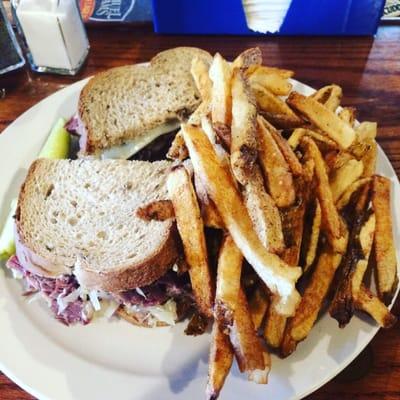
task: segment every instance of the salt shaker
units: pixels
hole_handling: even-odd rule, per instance
[[[1,0],[0,2],[0,74],[12,71],[24,65],[25,63],[21,50],[15,37],[11,26],[9,22]]]
[[[12,11],[19,32],[24,39],[27,49],[27,58],[33,70],[39,72],[54,73],[68,75],[73,75],[77,73],[87,57],[89,49],[89,43],[76,0],[12,0]]]

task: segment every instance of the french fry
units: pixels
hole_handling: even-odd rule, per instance
[[[348,161],[339,168],[333,172],[330,181],[330,185],[334,202],[336,203],[341,196],[351,184],[358,180],[362,176],[364,169],[364,165],[362,161],[358,161],[354,159],[351,159]]]
[[[294,266],[298,265],[302,240],[304,220],[307,198],[308,194],[303,185],[305,182],[302,178],[301,182],[304,183],[298,185],[303,187],[298,191],[299,195],[298,203],[291,207],[284,209],[281,213],[282,219],[283,231],[288,233],[285,236],[287,246],[280,257],[289,265]],[[283,339],[287,318],[277,313],[275,307],[271,306],[268,310],[264,332],[264,338],[269,345],[274,348],[279,348]],[[272,296],[272,305],[277,301],[276,296]]]
[[[349,241],[347,251],[343,259],[341,267],[337,274],[335,293],[329,309],[330,315],[338,321],[339,327],[343,328],[347,324],[349,323],[354,313],[354,302],[353,285],[354,283],[353,278],[356,273],[356,280],[359,279],[361,283],[369,256],[367,236],[371,236],[371,232],[367,233],[372,229],[372,236],[374,231],[374,227],[368,218],[369,192],[365,186],[358,194],[358,197],[351,211],[352,215],[352,219],[350,225],[350,230]],[[358,263],[363,259],[366,263]],[[364,253],[364,246],[368,254]],[[364,242],[361,244],[361,237]]]
[[[332,175],[334,171],[335,171],[341,168],[349,161],[354,159],[353,155],[350,152],[341,150],[339,151],[334,150],[326,153],[325,152],[324,159],[330,175]]]
[[[326,136],[322,134],[309,129],[302,128],[298,128],[293,131],[287,142],[294,151],[298,146],[300,144],[301,140],[304,136],[308,136],[312,138],[316,142],[322,144],[326,147],[333,150],[338,150],[338,145],[333,140]]]
[[[374,141],[372,141],[366,150],[361,159],[365,167],[363,173],[363,177],[367,178],[372,176],[375,172],[376,168],[377,156],[377,143]]]
[[[255,97],[260,112],[262,112],[266,119],[270,120],[273,124],[278,126],[281,128],[295,128],[303,125],[304,121],[298,116],[294,112],[287,104],[276,95],[271,92],[263,86],[257,83],[252,83],[251,89]]]
[[[368,219],[361,228],[359,236],[359,242],[361,249],[363,253],[363,257],[358,260],[356,264],[352,273],[351,280],[351,287],[352,295],[353,299],[357,299],[360,291],[365,272],[366,272],[374,238],[375,229],[376,223],[375,215],[371,214]]]
[[[336,208],[340,211],[346,207],[349,203],[353,195],[361,188],[365,185],[369,185],[371,181],[371,178],[361,178],[354,182],[350,185],[347,188],[336,202]]]
[[[228,336],[222,332],[223,330],[218,320],[214,320],[211,336],[211,342],[208,369],[208,379],[206,393],[206,399],[211,400],[216,400],[224,384],[226,378],[230,370],[233,360],[233,350]]]
[[[295,192],[292,174],[290,171],[289,166],[272,136],[271,133],[264,124],[263,119],[260,117],[257,118],[258,125],[259,149],[259,160],[267,181],[267,185],[270,193],[275,202],[278,207],[287,207],[293,204],[295,200]]]
[[[265,315],[269,305],[269,295],[267,290],[264,284],[260,282],[256,287],[250,298],[249,305],[250,313],[256,330],[258,330],[261,326]]]
[[[271,128],[270,131],[274,140],[278,146],[281,152],[285,159],[288,164],[291,171],[294,176],[301,176],[303,173],[303,168],[295,153],[293,151],[286,140],[283,138],[279,132]],[[266,122],[265,120],[264,126]]]
[[[315,175],[317,183],[317,196],[321,207],[322,223],[322,228],[326,233],[330,244],[335,251],[342,253],[346,250],[345,229],[344,224],[334,204],[333,197],[329,183],[328,176],[325,163],[317,146],[313,140],[307,137],[303,137],[302,142],[309,157],[313,159],[315,163]]]
[[[352,107],[344,107],[339,113],[339,117],[345,122],[349,124],[351,126],[353,126],[356,119],[356,109]]]
[[[361,311],[363,311],[371,316],[378,324],[380,326],[384,328],[390,328],[396,324],[397,318],[389,310],[384,303],[367,288],[363,285],[362,285],[358,296],[355,302],[356,308]]]
[[[307,272],[313,263],[315,259],[317,253],[318,243],[320,235],[322,214],[320,204],[318,200],[315,200],[315,209],[311,228],[311,232],[307,248],[305,255],[304,272]]]
[[[309,97],[306,97],[296,92],[292,92],[287,99],[289,106],[293,108],[304,116],[317,127],[328,134],[328,136],[345,149],[351,146],[355,139],[356,134],[353,128],[348,124],[338,117],[335,113],[331,111],[314,99]]]
[[[287,322],[287,318],[279,314],[274,311],[273,303],[272,303],[266,314],[266,320],[263,334],[266,341],[269,346],[273,348],[279,348],[282,342],[285,330],[285,327]]]
[[[188,158],[188,152],[183,139],[181,131],[178,131],[170,147],[166,156],[168,159],[182,161]]]
[[[262,53],[259,47],[254,47],[256,48],[251,48],[246,50],[239,55],[234,61],[232,65],[232,69],[240,68],[241,69],[246,69],[250,67],[254,67],[259,66],[262,64]]]
[[[340,104],[343,95],[341,87],[337,85],[332,84],[324,87],[320,89],[311,96],[312,98],[322,104],[331,111],[335,111]]]
[[[188,123],[191,124],[196,125],[200,125],[201,121],[202,118],[210,113],[211,107],[211,103],[208,101],[203,101],[191,115],[188,120]]]
[[[208,257],[204,232],[204,227],[194,189],[190,178],[184,167],[180,166],[172,170],[168,177],[167,183],[169,196],[173,204],[177,225],[182,241],[186,260],[189,266],[189,273],[192,286],[195,297],[199,310],[207,317],[212,317],[213,298],[214,290],[208,263]]]
[[[358,142],[364,142],[370,140],[375,140],[377,135],[377,123],[375,122],[363,121],[356,129],[356,137]]]
[[[216,229],[223,229],[223,222],[214,204],[209,197],[200,177],[196,174],[194,174],[195,191],[199,202],[201,213],[202,218],[205,226]]]
[[[242,186],[246,184],[256,161],[257,157],[257,144],[256,121],[257,111],[250,94],[249,88],[242,74],[239,70],[235,70],[232,81],[232,116],[231,139],[231,166],[235,177]]]
[[[285,246],[280,215],[275,203],[265,190],[263,180],[259,166],[257,164],[254,170],[243,190],[243,198],[253,224],[255,230],[259,238],[265,247],[272,253],[279,254],[284,250]]]
[[[318,259],[317,263],[306,288],[299,305],[293,318],[288,321],[281,349],[282,355],[286,357],[294,351],[297,343],[305,339],[313,327],[328,291],[337,269],[342,259],[342,255],[333,251],[329,247],[325,246]]]
[[[211,94],[211,113],[213,125],[217,133],[225,142],[229,142],[231,121],[232,121],[232,104],[231,87],[232,71],[230,65],[223,59],[219,53],[216,53],[208,73],[213,84]]]
[[[295,310],[299,299],[299,295],[295,288],[295,284],[301,273],[300,268],[290,267],[277,256],[268,252],[262,244],[253,228],[251,220],[230,174],[223,166],[206,135],[201,129],[187,125],[183,125],[183,134],[195,172],[200,175],[207,189],[209,195],[215,204],[227,229],[231,235],[235,243],[246,259],[253,267],[256,272],[272,292],[280,296],[279,301],[276,306],[279,312],[286,315],[291,315]]]
[[[248,379],[260,384],[266,384],[268,381],[268,376],[270,368],[270,361],[269,357],[256,334],[255,328],[251,317],[248,303],[245,294],[242,289],[239,292],[238,303],[234,318],[234,323],[230,333],[230,339],[240,371],[248,373]]]
[[[208,117],[203,116],[201,120],[201,126],[206,135],[213,146],[216,153],[219,158],[224,165],[227,170],[231,171],[230,159],[228,154],[221,144],[221,138],[217,135],[211,122]]]
[[[219,321],[224,329],[231,327],[233,323],[233,319],[237,305],[241,279],[241,274],[243,259],[243,255],[242,254],[235,244],[231,236],[228,233],[224,238],[219,254],[218,261],[218,265],[216,293],[214,312],[215,319]]]
[[[191,74],[198,90],[201,96],[203,101],[209,102],[211,99],[212,86],[213,84],[208,74],[210,66],[202,59],[198,57],[192,58],[191,70]]]
[[[248,76],[252,74],[257,70],[261,71],[261,74],[266,75],[275,74],[279,75],[283,78],[288,79],[293,77],[294,75],[294,71],[285,69],[260,65],[256,65],[252,64],[254,65],[249,66],[246,72]]]
[[[256,84],[261,86],[265,88],[272,93],[276,95],[286,96],[291,92],[292,86],[290,82],[280,74],[276,73],[266,73],[266,69],[256,68],[249,77],[249,80],[252,86]]]
[[[396,253],[393,238],[390,196],[391,187],[391,183],[390,179],[381,176],[375,175],[372,180],[372,204],[376,219],[376,225],[374,246],[376,261],[376,267],[377,287],[379,296],[385,304],[389,304],[391,301],[398,285],[397,266]]]

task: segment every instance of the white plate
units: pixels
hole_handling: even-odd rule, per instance
[[[87,326],[66,327],[53,319],[47,308],[39,302],[29,304],[21,295],[21,284],[9,277],[1,268],[0,275],[0,369],[24,389],[40,399],[65,400],[107,400],[194,399],[203,399],[206,382],[209,335],[204,335],[196,338],[183,336],[184,323],[172,328],[145,329],[133,326],[123,321],[97,321]],[[365,347],[379,329],[367,319],[354,318],[344,330],[338,329],[336,321],[325,315],[319,320],[309,336],[292,356],[284,360],[274,357],[269,385],[250,384],[234,365],[221,395],[221,399],[299,399],[315,390],[332,378],[353,360]],[[59,116],[69,117],[76,110],[78,95],[86,81],[80,81],[48,97],[23,114],[0,135],[0,221],[3,222],[11,199],[16,196],[27,169],[44,142],[52,125]],[[400,209],[393,206],[400,203],[400,186],[395,173],[384,153],[379,149],[378,172],[393,180],[394,194],[392,201],[395,218],[395,242],[400,244]],[[314,90],[295,81],[294,89],[305,94],[310,94]]]

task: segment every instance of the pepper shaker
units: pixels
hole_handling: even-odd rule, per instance
[[[27,58],[32,69],[37,72],[42,72],[69,75],[73,75],[77,73],[83,64],[88,54],[89,44],[77,1],[73,0],[12,0],[11,4],[14,18],[19,32],[26,44]]]

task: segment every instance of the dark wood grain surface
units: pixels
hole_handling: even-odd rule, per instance
[[[146,61],[161,50],[176,46],[188,45],[201,47],[213,53],[218,51],[227,58],[232,58],[245,48],[259,46],[263,51],[266,64],[296,70],[296,79],[315,87],[335,82],[344,88],[344,104],[354,106],[359,110],[359,119],[378,121],[379,125],[378,141],[385,151],[399,176],[400,169],[400,26],[388,26],[380,28],[375,38],[362,37],[344,38],[313,38],[309,37],[283,38],[210,36],[206,37],[186,36],[156,36],[149,27],[132,27],[120,29],[89,28],[91,52],[87,63],[77,77],[65,77],[35,74],[25,70],[0,78],[0,118],[0,132],[16,119],[20,114],[45,97],[77,80],[114,66]],[[313,400],[376,400],[400,400],[400,348],[399,325],[391,330],[381,330],[362,354],[348,369],[309,397]],[[0,373],[0,400],[27,400],[32,398]],[[397,316],[400,309],[399,300],[394,309]]]

